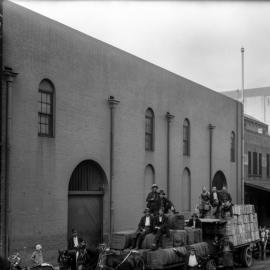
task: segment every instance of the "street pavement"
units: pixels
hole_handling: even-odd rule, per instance
[[[254,265],[250,268],[235,268],[235,270],[248,270],[246,269],[255,270],[270,270],[270,257],[267,258],[267,259],[263,261],[261,260],[254,260]]]

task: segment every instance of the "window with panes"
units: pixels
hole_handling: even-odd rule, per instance
[[[257,175],[258,171],[257,168],[258,170],[257,166],[258,168],[257,159],[257,152],[253,152],[253,175]]]
[[[186,156],[190,156],[190,124],[188,120],[189,119],[185,119],[183,125],[183,155]]]
[[[259,171],[258,175],[261,176],[262,176],[262,155],[263,154],[259,153]]]
[[[270,155],[268,154],[266,155],[267,161],[267,165],[266,163],[267,169],[266,167],[267,177],[269,177],[270,175]]]
[[[248,155],[248,175],[251,175],[252,173],[252,154],[249,150]]]
[[[149,151],[153,151],[154,149],[154,114],[152,110],[151,109],[147,109],[146,111],[145,118],[145,150]]]
[[[54,123],[53,125],[54,117],[54,110],[53,106],[54,102],[54,88],[52,84],[49,80],[42,80],[39,86],[39,99],[38,104],[39,102],[38,121],[39,127],[38,131],[38,135],[40,136],[53,137],[53,133]]]
[[[230,158],[231,162],[235,162],[235,133],[233,132],[231,132],[231,141],[230,154]]]

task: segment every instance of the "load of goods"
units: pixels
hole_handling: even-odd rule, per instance
[[[260,239],[258,226],[257,215],[255,212],[253,205],[233,205],[233,217],[227,220],[225,227],[225,231],[224,235],[228,236],[230,241],[232,242],[234,246],[237,246],[252,242]]]
[[[147,234],[142,244],[142,248],[138,250],[144,260],[146,268],[155,269],[162,269],[168,265],[184,264],[184,260],[186,255],[189,248],[193,247],[198,255],[203,257],[209,255],[208,244],[202,241],[202,230],[184,226],[185,224],[184,215],[175,214],[173,215],[168,215],[169,219],[169,235],[163,235],[161,242],[161,248],[152,251],[152,247],[154,243],[155,236],[153,233]],[[132,240],[134,237],[135,231],[124,231],[113,233],[110,247],[114,250],[124,250],[132,245]]]
[[[211,218],[206,218],[200,219],[202,223],[202,228],[194,228],[185,226],[184,215],[172,214],[168,215],[169,221],[169,235],[163,235],[160,248],[156,250],[152,250],[155,237],[154,233],[147,234],[140,249],[136,251],[143,257],[144,263],[146,269],[162,269],[170,267],[168,266],[184,265],[186,256],[189,250],[194,249],[197,256],[201,258],[209,258],[206,269],[214,269],[218,262],[210,258],[215,258],[213,243],[215,236],[226,238],[233,244],[236,255],[240,255],[240,262],[246,266],[251,266],[249,254],[247,249],[251,248],[250,244],[260,240],[257,218],[253,205],[233,205],[233,216],[223,220]],[[132,240],[136,231],[122,231],[113,233],[110,246],[112,251],[113,250],[125,253],[132,244]]]

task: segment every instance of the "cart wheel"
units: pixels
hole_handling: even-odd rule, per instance
[[[250,246],[247,246],[243,248],[242,253],[242,261],[243,265],[247,267],[251,267],[253,264],[252,250]]]
[[[216,264],[214,259],[210,259],[206,264],[206,265],[205,269],[208,270],[216,270]]]

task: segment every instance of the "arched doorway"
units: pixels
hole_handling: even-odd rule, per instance
[[[185,168],[183,172],[182,181],[182,185],[181,192],[182,190],[181,198],[181,202],[182,210],[183,212],[187,212],[191,211],[191,177],[190,170],[187,168]]]
[[[146,198],[148,194],[151,190],[151,187],[154,182],[155,184],[155,173],[154,169],[152,165],[148,164],[145,168],[144,175],[144,189],[143,196],[144,194],[143,201],[143,208],[145,208],[146,204]]]
[[[107,183],[105,173],[97,162],[90,160],[85,160],[78,165],[74,170],[72,174],[69,182],[68,205],[68,236],[70,237],[72,228],[76,229],[82,238],[87,241],[88,246],[95,246],[102,241],[103,227],[103,202],[104,188]]]
[[[221,171],[217,171],[215,175],[214,176],[212,183],[212,187],[214,186],[218,189],[216,190],[221,190],[223,186],[226,186],[227,188],[227,183],[226,178],[223,172]]]

